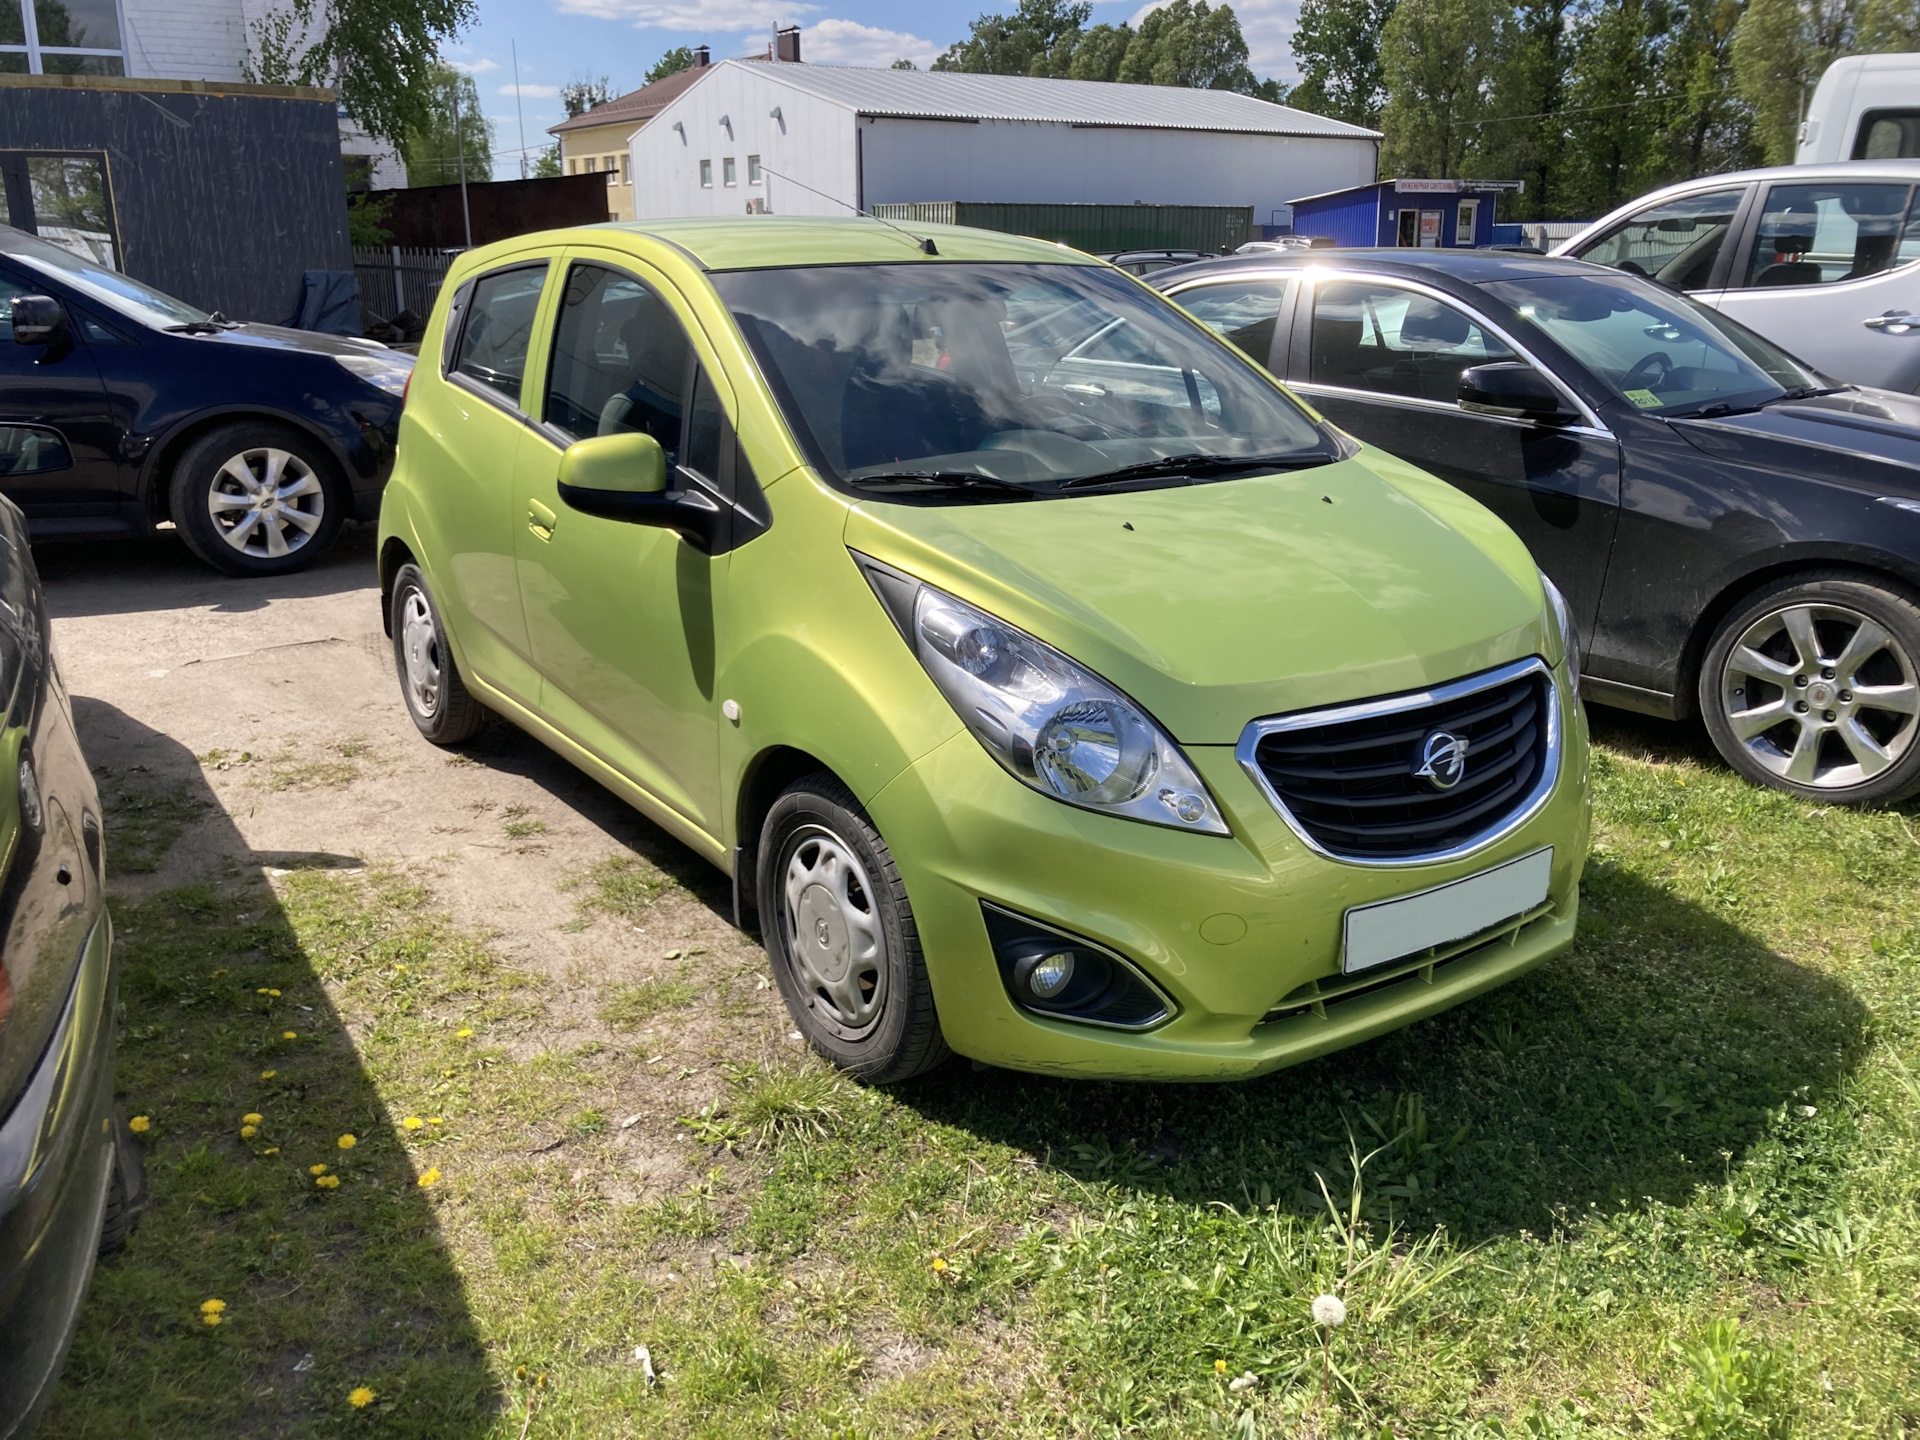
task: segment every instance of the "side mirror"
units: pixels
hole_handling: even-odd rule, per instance
[[[66,335],[68,327],[67,315],[59,300],[43,295],[16,296],[12,302],[12,325],[15,342],[24,345],[51,345]]]
[[[1550,425],[1573,424],[1579,417],[1564,408],[1560,393],[1542,373],[1522,362],[1498,362],[1468,368],[1461,373],[1456,398],[1462,411],[1508,418],[1524,418]]]
[[[625,495],[662,493],[667,489],[665,454],[657,439],[645,433],[633,432],[591,437],[577,441],[562,453],[557,477],[564,499],[568,489],[609,492]]]

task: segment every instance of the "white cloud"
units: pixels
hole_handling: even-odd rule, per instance
[[[453,68],[470,75],[479,75],[500,69],[498,62],[489,58],[483,58],[473,61],[450,60],[446,62]]]
[[[766,3],[762,0],[693,0],[689,3],[653,3],[649,0],[560,0],[561,11],[604,19],[629,21],[637,28],[654,27],[679,31],[728,32],[752,30],[759,34],[769,33],[773,24],[788,25],[819,10],[819,5],[804,3]]]
[[[531,98],[557,98],[560,87],[552,85],[526,84],[506,84],[499,87],[498,94],[511,97],[516,96],[524,99]]]
[[[940,54],[943,47],[911,33],[867,26],[851,20],[828,18],[813,23],[804,29],[802,56],[809,62],[886,67],[899,58],[911,59],[924,70]]]

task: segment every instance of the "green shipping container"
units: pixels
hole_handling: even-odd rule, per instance
[[[1007,202],[953,201],[876,204],[870,212],[881,219],[909,223],[948,223],[1060,242],[1092,254],[1141,249],[1189,249],[1212,253],[1229,253],[1252,237],[1253,207],[1108,204],[1050,204]]]

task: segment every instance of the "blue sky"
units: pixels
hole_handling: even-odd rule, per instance
[[[474,76],[493,127],[496,178],[517,177],[522,128],[530,151],[549,142],[545,129],[565,116],[557,99],[559,86],[582,75],[609,76],[617,94],[638,87],[660,53],[677,45],[709,44],[715,59],[763,51],[773,25],[797,23],[803,28],[803,57],[810,62],[884,66],[904,56],[924,67],[947,45],[965,35],[969,20],[986,11],[1012,11],[1017,0],[918,0],[914,3],[881,3],[877,0],[820,0],[816,3],[770,4],[749,0],[479,0],[479,22],[447,50],[447,59]],[[1288,44],[1298,0],[1243,0],[1233,6],[1247,35],[1256,74],[1294,77]],[[1148,7],[1141,0],[1095,0],[1094,22],[1132,20]],[[518,61],[518,94],[515,89],[515,49]]]

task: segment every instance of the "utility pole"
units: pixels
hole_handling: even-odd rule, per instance
[[[466,172],[464,162],[464,142],[461,112],[461,97],[460,76],[456,75],[453,83],[455,128],[459,178],[466,249],[472,249],[471,221],[468,200]]]
[[[510,41],[520,142],[520,178],[524,179],[528,178],[527,148],[525,143],[524,112],[517,67],[517,41]]]

